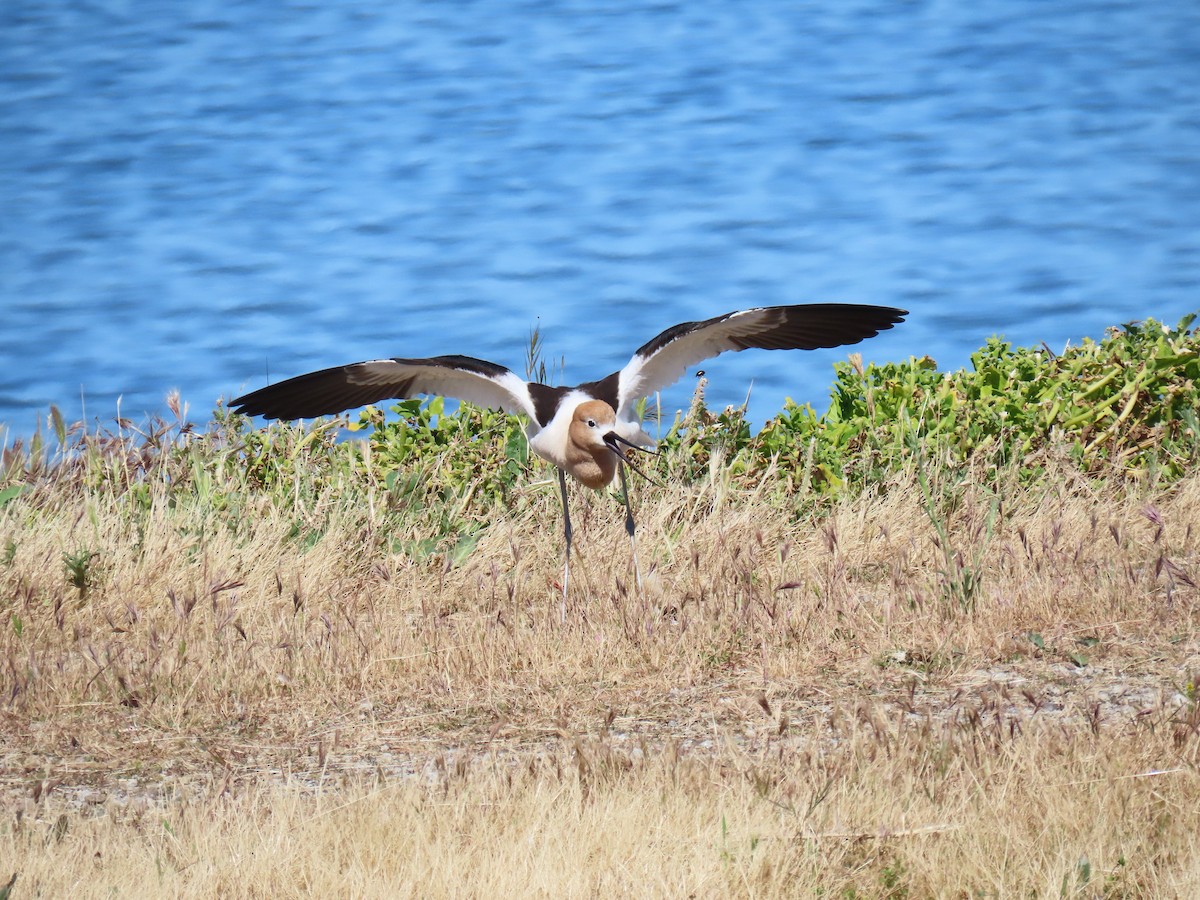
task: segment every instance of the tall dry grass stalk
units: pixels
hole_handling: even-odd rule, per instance
[[[561,624],[556,600],[562,548],[554,485],[529,484],[510,513],[490,523],[462,566],[436,556],[419,563],[389,549],[411,536],[384,531],[387,488],[367,478],[359,489],[244,495],[236,512],[218,502],[187,502],[167,483],[150,483],[140,501],[110,488],[50,477],[0,510],[0,797],[0,865],[19,874],[11,896],[553,895],[746,896],[1194,896],[1200,888],[1197,671],[1200,478],[1191,475],[1169,487],[1079,477],[1066,466],[1032,489],[1013,472],[985,478],[928,465],[829,506],[779,492],[771,478],[749,487],[729,480],[716,459],[709,480],[689,487],[647,487],[636,497],[646,590],[634,587],[616,498],[578,492],[571,609]]]

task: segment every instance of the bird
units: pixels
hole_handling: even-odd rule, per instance
[[[387,399],[407,399],[420,394],[448,397],[527,417],[526,434],[531,451],[556,467],[561,496],[565,545],[561,606],[565,619],[572,539],[566,475],[590,488],[601,489],[619,476],[625,504],[625,526],[633,552],[635,576],[640,585],[634,524],[624,466],[636,468],[625,448],[653,451],[654,441],[643,429],[636,409],[639,401],[677,382],[689,367],[728,351],[830,348],[858,343],[902,322],[908,311],[886,306],[840,303],[820,303],[750,308],[669,327],[639,347],[625,367],[601,379],[572,387],[548,385],[523,379],[502,365],[464,355],[366,360],[299,375],[239,396],[229,404],[236,413],[288,420],[330,415]]]

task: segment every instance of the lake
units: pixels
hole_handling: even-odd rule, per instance
[[[566,359],[564,381],[590,381],[622,366],[636,347],[668,325],[756,305],[835,301],[897,305],[912,311],[908,323],[855,349],[879,362],[929,354],[944,368],[960,367],[989,335],[1057,348],[1147,315],[1173,322],[1200,306],[1200,8],[1195,2],[711,2],[192,2],[5,2],[0,9],[0,414],[5,442],[30,431],[52,403],[90,421],[165,412],[165,393],[176,387],[200,422],[218,400],[297,373],[365,358],[467,353],[523,371],[530,330],[539,326],[550,360]],[[790,397],[823,408],[841,351],[729,354],[707,365],[712,405],[741,402],[752,385],[751,416],[761,422]],[[663,397],[666,406],[687,405],[688,379]]]

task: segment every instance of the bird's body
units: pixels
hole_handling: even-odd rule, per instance
[[[592,489],[610,484],[628,460],[618,444],[642,448],[654,445],[637,418],[636,403],[680,379],[688,367],[724,352],[748,349],[818,349],[857,343],[901,322],[907,311],[888,307],[845,304],[812,304],[757,308],[670,327],[639,348],[625,367],[603,379],[573,387],[554,387],[524,380],[503,366],[463,355],[372,360],[317,371],[270,385],[235,399],[231,406],[240,413],[283,419],[309,418],[338,412],[387,399],[405,399],[417,394],[441,395],[528,416],[526,431],[532,451],[559,469],[569,565],[571,533],[564,472]],[[633,539],[633,522],[626,493],[627,529]]]

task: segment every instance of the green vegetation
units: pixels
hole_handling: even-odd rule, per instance
[[[1085,473],[1118,471],[1128,476],[1176,479],[1197,459],[1200,429],[1200,334],[1188,330],[1196,316],[1190,314],[1172,329],[1151,320],[1113,330],[1099,343],[1087,340],[1057,356],[1047,348],[1018,348],[994,338],[972,356],[973,368],[942,374],[928,357],[880,366],[838,362],[830,409],[820,416],[810,407],[790,404],[755,435],[736,409],[715,416],[699,404],[673,427],[663,446],[674,476],[701,473],[713,448],[720,447],[735,471],[755,478],[773,463],[823,493],[833,494],[883,481],[916,458],[987,472],[1016,463],[1030,480],[1044,475],[1046,460],[1065,454]]]

